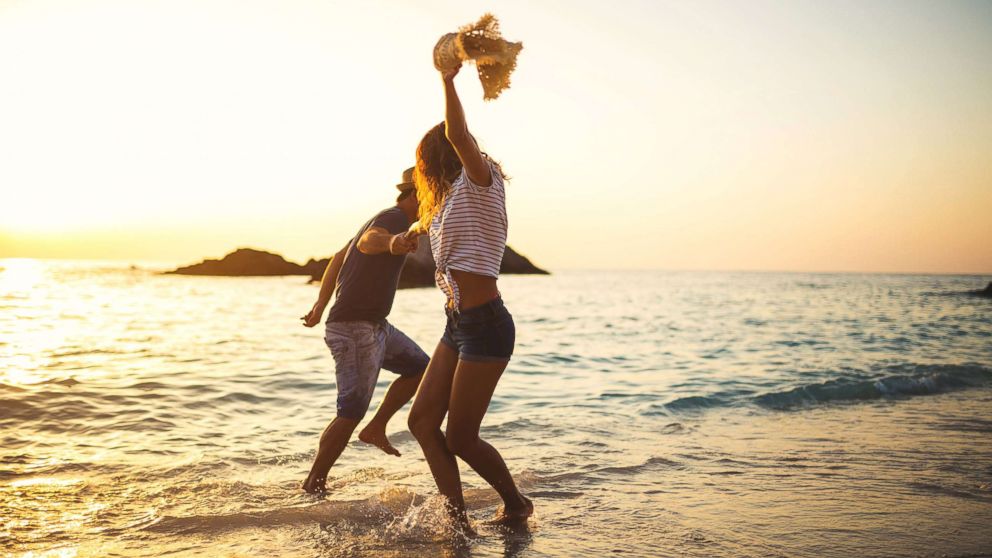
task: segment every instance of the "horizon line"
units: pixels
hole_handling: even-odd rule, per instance
[[[965,271],[923,271],[913,270],[891,271],[853,270],[836,270],[822,269],[812,270],[769,268],[719,268],[635,267],[564,267],[552,268],[540,266],[550,272],[571,272],[575,271],[594,272],[598,271],[696,273],[744,273],[767,274],[811,274],[834,275],[891,275],[924,276],[928,275],[973,277],[992,276],[992,270],[979,272]],[[20,256],[0,256],[0,261],[13,260],[57,261],[68,262],[112,262],[137,266],[158,264],[173,266],[183,264],[175,260],[108,257],[104,258],[42,257]],[[317,260],[324,259],[311,256],[309,259]],[[284,258],[286,257],[276,252],[270,252]],[[204,256],[198,263],[210,258]]]

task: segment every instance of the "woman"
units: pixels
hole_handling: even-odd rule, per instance
[[[417,147],[415,174],[420,219],[413,227],[413,233],[428,234],[437,268],[436,281],[447,297],[447,325],[422,380],[409,419],[409,428],[420,444],[441,494],[446,498],[455,521],[469,529],[456,456],[465,461],[499,493],[504,503],[494,522],[523,521],[533,513],[533,503],[521,494],[498,451],[479,437],[479,428],[497,384],[512,355],[515,332],[513,320],[502,301],[496,284],[505,245],[507,224],[501,167],[482,153],[466,125],[464,113],[453,83],[459,68],[442,73],[446,104],[446,121],[430,130]],[[446,412],[448,416],[446,433],[440,430]]]

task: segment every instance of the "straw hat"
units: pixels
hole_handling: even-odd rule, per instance
[[[442,36],[435,45],[433,53],[433,60],[435,68],[440,71],[452,70],[460,66],[463,60],[469,59],[468,55],[465,51],[460,41],[459,34],[455,33],[449,33]]]
[[[454,70],[466,61],[474,61],[482,85],[485,100],[497,99],[502,91],[510,87],[510,76],[515,69],[517,57],[523,46],[521,42],[509,42],[502,37],[497,19],[492,14],[486,13],[475,23],[461,27],[457,33],[449,33],[442,36],[435,45],[433,53],[433,60],[435,68],[443,72]]]
[[[403,171],[402,176],[402,182],[397,184],[396,183],[396,188],[401,192],[414,189],[415,187],[413,176],[414,170],[413,166]]]

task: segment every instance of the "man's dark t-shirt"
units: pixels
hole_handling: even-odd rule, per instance
[[[370,227],[380,227],[392,234],[400,234],[408,229],[410,222],[404,212],[398,206],[381,211],[361,228],[348,246],[344,262],[337,278],[335,301],[328,315],[328,322],[357,321],[378,321],[386,318],[391,309],[398,284],[400,273],[405,262],[405,255],[393,255],[387,252],[374,255],[363,254],[357,246],[359,240]]]

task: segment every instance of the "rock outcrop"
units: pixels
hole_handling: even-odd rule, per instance
[[[990,282],[984,290],[979,290],[971,292],[978,296],[989,298],[992,298],[992,282]]]
[[[258,276],[309,275],[312,282],[319,282],[330,259],[319,260],[311,259],[304,265],[293,263],[276,254],[248,248],[240,248],[220,259],[207,259],[200,263],[182,267],[165,273],[171,274],[217,276]],[[408,256],[399,281],[399,288],[433,287],[436,266],[426,239],[421,239],[418,250]],[[501,274],[548,274],[548,272],[535,266],[530,260],[507,246],[501,266]]]
[[[549,272],[540,268],[535,265],[527,258],[521,254],[506,246],[500,269],[500,274],[528,274],[549,275]]]
[[[408,255],[400,277],[399,288],[408,288],[429,287],[434,285],[434,274],[436,267],[430,248],[430,243],[426,238],[422,237],[419,242],[418,250]]]
[[[265,276],[302,275],[307,273],[303,266],[288,261],[279,255],[268,252],[247,248],[240,248],[220,259],[207,259],[200,263],[178,268],[167,273],[172,274],[222,276]]]
[[[329,259],[323,259],[319,260],[311,258],[302,267],[305,274],[311,276],[311,282],[315,280],[320,281],[326,267],[329,262]],[[316,280],[312,278],[316,276]]]

